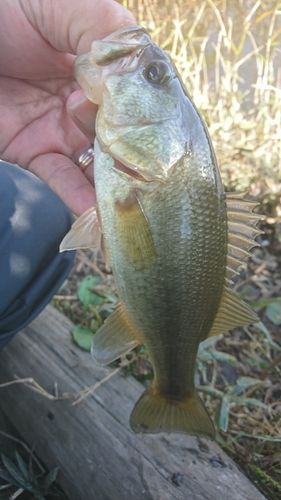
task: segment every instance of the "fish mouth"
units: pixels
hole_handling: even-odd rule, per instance
[[[122,173],[135,180],[145,183],[149,182],[153,180],[162,180],[160,179],[156,179],[155,177],[151,178],[150,177],[152,176],[146,175],[142,175],[142,173],[138,170],[134,169],[133,167],[129,167],[127,166],[119,160],[111,156],[114,161],[114,165],[113,168],[117,171]],[[93,161],[95,153],[93,148],[91,148],[91,161]]]
[[[116,159],[114,159],[114,168],[120,172],[121,172],[127,175],[133,179],[143,182],[147,183],[149,180],[143,176],[140,172],[124,165],[125,164]]]
[[[136,180],[146,184],[153,181],[164,181],[164,179],[153,174],[148,171],[141,168],[131,163],[117,154],[112,152],[110,148],[110,145],[106,145],[99,135],[97,130],[96,137],[96,141],[101,151],[106,154],[110,156],[114,162],[114,164],[111,168],[121,175],[126,175],[132,180]]]
[[[110,65],[113,62],[121,58],[129,57],[136,53],[140,53],[152,43],[148,32],[141,26],[129,27],[122,28],[102,40],[93,40],[91,47],[91,56],[92,62],[101,67]]]

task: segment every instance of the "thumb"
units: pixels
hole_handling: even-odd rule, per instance
[[[126,25],[135,25],[135,20],[132,14],[125,8],[114,0],[30,0],[21,4],[26,16],[31,23],[52,46],[60,51],[75,54],[80,54],[90,51],[91,42],[95,39],[101,39],[116,30]]]

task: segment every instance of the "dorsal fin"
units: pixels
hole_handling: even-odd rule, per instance
[[[250,255],[249,250],[255,246],[259,246],[255,239],[259,234],[263,234],[263,231],[257,228],[256,225],[259,220],[263,218],[261,215],[251,212],[253,208],[259,204],[256,201],[245,199],[247,192],[236,193],[236,192],[226,193],[227,218],[228,234],[228,247],[226,273],[226,285],[231,284],[231,279],[234,275],[239,274],[238,269],[243,263],[244,259]]]

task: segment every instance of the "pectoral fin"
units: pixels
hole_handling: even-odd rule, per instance
[[[95,207],[91,207],[76,220],[72,226],[70,230],[66,235],[62,241],[60,245],[60,252],[68,250],[72,250],[80,248],[88,248],[92,247],[99,246],[101,242],[101,235],[102,235],[97,211]]]
[[[109,317],[95,335],[93,341],[91,353],[96,360],[103,365],[105,365],[117,359],[122,355],[126,354],[139,344],[142,342],[131,325],[120,303],[117,307],[115,310]]]
[[[229,330],[236,327],[254,323],[259,322],[259,318],[256,314],[246,303],[239,299],[235,293],[226,287],[224,287],[223,293],[218,312],[216,316],[211,330],[207,338],[214,336],[224,333]]]
[[[134,190],[123,203],[118,201],[115,205],[116,211],[115,211],[117,231],[122,237],[121,243],[124,253],[136,270],[142,270],[148,268],[154,261],[156,256],[153,239],[151,233],[148,221],[143,210],[141,203],[136,192]]]

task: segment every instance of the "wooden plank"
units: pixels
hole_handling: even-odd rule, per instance
[[[0,405],[16,428],[31,447],[36,442],[36,454],[48,468],[60,466],[59,481],[70,500],[187,500],[213,500],[218,499],[239,500],[260,500],[264,498],[240,471],[234,463],[215,443],[180,434],[162,435],[134,435],[129,426],[129,416],[136,401],[144,389],[133,377],[125,377],[119,372],[110,378],[77,406],[73,406],[71,400],[52,401],[21,383],[0,388]],[[16,336],[13,340],[0,354],[0,384],[19,378],[31,377],[52,395],[56,384],[60,395],[64,393],[76,393],[100,381],[113,370],[94,363],[89,354],[80,350],[72,344],[70,334],[72,323],[49,305],[32,323]]]

